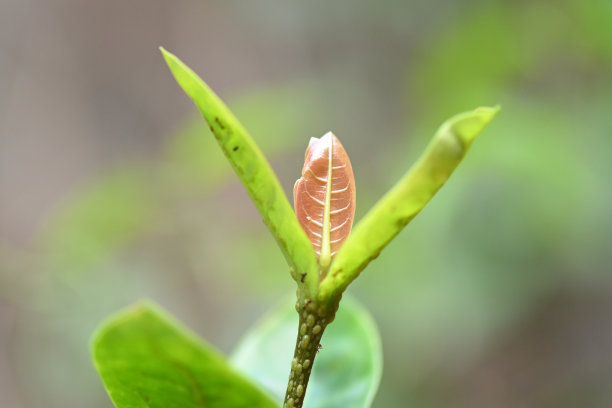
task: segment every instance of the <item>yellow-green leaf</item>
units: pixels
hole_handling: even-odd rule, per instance
[[[218,96],[188,67],[174,55],[161,48],[162,53],[177,82],[194,102],[204,117],[220,146],[260,213],[264,222],[272,233],[280,247],[291,268],[293,278],[301,285],[305,286],[312,297],[316,291],[319,277],[317,260],[309,240],[299,224],[292,208],[274,172],[262,152],[249,134]]]
[[[483,107],[454,116],[443,123],[421,157],[399,182],[373,207],[355,227],[352,233],[338,252],[332,263],[328,274],[321,283],[319,290],[319,301],[328,301],[341,293],[348,285],[380,252],[421,210],[446,181],[463,158],[474,139],[492,119],[499,110],[499,107]]]

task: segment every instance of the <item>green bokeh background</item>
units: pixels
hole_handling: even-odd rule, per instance
[[[609,0],[459,1],[449,0],[298,2],[210,0],[78,2],[74,0],[8,1],[0,4],[0,280],[0,407],[111,407],[88,356],[89,336],[106,315],[142,297],[152,298],[225,352],[231,351],[250,324],[295,288],[281,254],[194,107],[174,82],[158,52],[158,44],[176,53],[218,91],[268,156],[288,194],[299,175],[308,138],[333,130],[350,154],[357,183],[357,220],[404,173],[445,118],[480,105],[502,104],[502,111],[482,134],[452,179],[349,289],[371,311],[381,330],[386,365],[375,407],[612,407],[612,159],[612,4]]]

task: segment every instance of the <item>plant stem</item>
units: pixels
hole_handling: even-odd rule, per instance
[[[330,313],[329,309],[323,308],[318,305],[314,302],[308,301],[305,306],[298,307],[299,319],[298,333],[296,343],[288,384],[284,401],[283,408],[301,408],[303,404],[305,394],[314,361],[320,346],[320,341],[326,327],[333,319],[335,312],[335,307]]]

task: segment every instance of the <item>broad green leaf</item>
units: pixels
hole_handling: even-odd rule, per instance
[[[264,222],[274,236],[290,266],[294,278],[300,285],[303,281],[310,294],[314,296],[318,282],[318,265],[312,246],[305,233],[300,226],[293,210],[275,174],[261,151],[252,138],[227,107],[209,87],[189,68],[174,55],[161,48],[162,53],[177,82],[194,102],[204,117],[224,153],[262,216]]]
[[[370,406],[379,384],[382,371],[382,353],[378,330],[368,312],[350,297],[344,297],[335,319],[328,327],[321,341],[322,347],[315,361],[304,404],[305,408],[365,408]],[[249,331],[230,358],[236,367],[262,384],[275,395],[279,404],[283,399],[288,379],[298,325],[298,317],[294,301],[284,303],[275,309]]]
[[[141,303],[120,312],[103,323],[93,338],[92,349],[94,363],[116,408],[187,408],[194,407],[221,408],[256,407],[269,408],[278,406],[270,398],[234,370],[219,352],[189,331],[154,304]]]
[[[333,261],[328,274],[321,283],[319,290],[319,301],[326,302],[339,295],[348,285],[380,252],[421,210],[446,181],[463,158],[474,139],[492,119],[500,108],[481,107],[472,111],[461,113],[447,120],[438,130],[426,150],[416,163],[407,173],[364,217],[357,225]]]

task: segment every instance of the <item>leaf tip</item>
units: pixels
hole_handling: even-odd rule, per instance
[[[166,49],[162,46],[159,46],[158,48],[160,52],[161,52],[164,57],[167,57],[173,55],[172,53],[171,53]]]
[[[500,104],[492,107],[479,107],[473,110],[459,114],[450,119],[446,124],[459,138],[464,144],[469,145],[476,137],[497,114],[501,109]]]
[[[485,125],[489,123],[498,113],[501,109],[501,105],[494,105],[496,106],[488,107],[479,107],[474,110],[474,114],[480,116],[485,123],[486,121]]]
[[[141,299],[122,309],[113,313],[102,321],[95,330],[90,339],[90,349],[93,354],[97,345],[108,331],[119,324],[143,314],[154,312],[161,309],[156,303],[148,299]]]
[[[170,52],[166,50],[163,46],[159,46],[158,48],[167,64],[170,66],[171,66],[172,60],[177,58],[176,57],[176,56]]]

